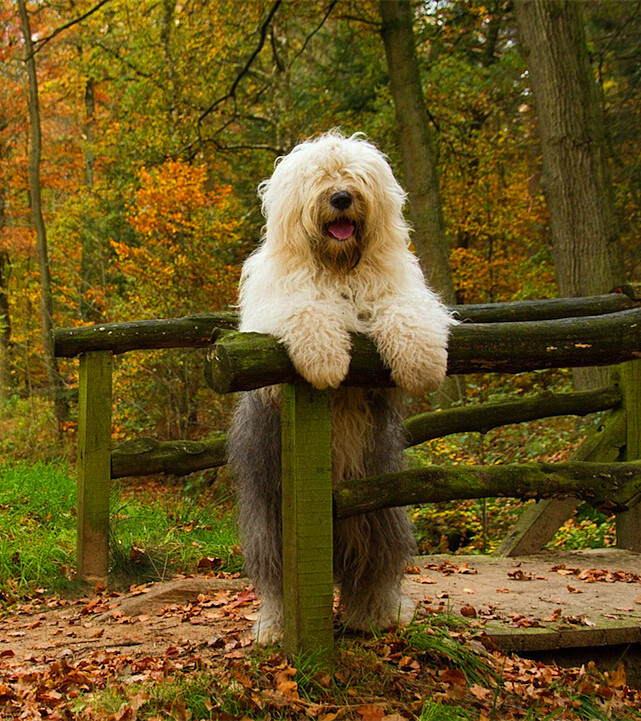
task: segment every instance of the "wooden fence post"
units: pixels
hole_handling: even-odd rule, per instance
[[[626,434],[625,456],[624,460],[629,461],[641,459],[641,361],[631,361],[620,365],[620,385],[623,395],[623,404],[626,414],[627,429]],[[617,547],[641,552],[641,502],[627,511],[616,516],[616,529]]]
[[[290,656],[300,652],[316,654],[320,660],[330,664],[333,650],[333,541],[330,392],[316,390],[302,380],[282,385],[282,451],[284,630],[284,648]]]
[[[77,564],[79,578],[90,582],[107,579],[109,564],[109,505],[111,481],[111,453],[112,355],[111,351],[91,351],[80,355],[78,436]]]

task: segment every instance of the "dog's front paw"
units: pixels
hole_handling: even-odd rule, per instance
[[[350,354],[339,349],[322,348],[315,351],[310,347],[297,349],[289,348],[289,355],[298,373],[306,380],[317,389],[332,388],[337,388],[345,378],[349,369]]]
[[[436,346],[429,347],[418,345],[410,351],[398,354],[390,363],[391,369],[391,376],[395,384],[412,395],[419,396],[436,389],[442,384],[446,376],[448,355],[446,347]]]
[[[290,358],[297,372],[317,389],[337,388],[347,375],[350,362],[351,341],[347,332],[342,326],[340,319],[329,313],[322,313],[315,309],[302,309],[288,319],[287,327],[281,335],[281,339],[285,344]]]

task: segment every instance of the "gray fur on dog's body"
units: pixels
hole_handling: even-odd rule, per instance
[[[260,392],[245,393],[237,407],[229,437],[230,463],[236,474],[239,509],[238,522],[241,535],[246,569],[260,594],[274,604],[282,603],[281,461],[280,414],[276,404]],[[394,508],[336,521],[334,528],[334,575],[341,592],[341,605],[347,622],[353,627],[366,630],[372,619],[380,617],[381,609],[399,608],[401,600],[398,589],[406,564],[416,549],[411,526],[405,509]],[[392,391],[338,389],[335,393],[340,397],[355,393],[363,397],[371,410],[372,423],[366,438],[365,474],[369,476],[400,470],[402,466],[402,452],[405,444]],[[340,439],[335,439],[333,446],[340,445]]]

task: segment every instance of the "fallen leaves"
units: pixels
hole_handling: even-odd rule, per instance
[[[145,597],[134,607],[121,602],[120,595],[99,588],[96,596],[75,601],[44,599],[20,609],[19,622],[0,621],[0,718],[11,718],[20,711],[25,721],[46,718],[50,721],[125,721],[200,718],[181,694],[184,684],[200,682],[206,689],[205,717],[233,721],[250,718],[314,719],[318,721],[407,721],[420,715],[425,701],[466,707],[474,719],[523,719],[524,709],[536,708],[538,715],[579,720],[578,696],[589,696],[593,703],[609,704],[614,718],[618,709],[641,707],[640,693],[628,687],[623,666],[603,675],[593,667],[566,670],[502,654],[489,637],[474,631],[490,620],[501,620],[512,628],[526,629],[551,624],[557,629],[594,625],[585,615],[568,610],[582,582],[608,579],[607,572],[555,567],[557,589],[546,601],[560,604],[536,618],[512,602],[532,593],[530,582],[540,577],[518,566],[507,572],[508,596],[483,604],[475,568],[441,560],[426,566],[434,574],[459,577],[441,581],[434,596],[446,600],[436,609],[421,607],[438,629],[425,628],[427,640],[448,640],[445,651],[429,643],[414,648],[401,630],[376,637],[344,637],[338,645],[345,648],[333,673],[298,666],[278,653],[262,657],[252,649],[249,627],[258,607],[253,588],[234,590],[226,588],[195,594],[187,600],[152,606],[157,591],[148,585],[131,586],[130,596]],[[24,644],[25,635],[49,633],[50,645],[33,657],[16,656],[14,649]],[[445,603],[469,620],[470,630],[446,631],[447,617]],[[466,664],[474,653],[501,676],[475,675]],[[122,701],[108,712],[86,702],[88,698],[100,699],[106,689]],[[614,571],[606,582],[634,582],[634,575]],[[632,610],[635,594],[619,600],[621,613]],[[155,638],[155,646],[140,644],[144,635]],[[157,688],[175,689],[160,696]]]
[[[476,574],[479,572],[474,568],[469,567],[467,562],[458,565],[448,560],[443,560],[437,563],[426,563],[423,567],[427,569],[440,572],[447,576],[455,574]]]
[[[553,565],[550,570],[564,576],[573,576],[585,582],[590,583],[600,582],[609,583],[641,583],[641,575],[636,573],[622,570],[618,570],[612,571],[604,569],[589,569],[569,568],[564,564]]]
[[[464,617],[469,618],[477,618],[477,612],[475,608],[470,604],[465,604],[467,605],[462,606],[460,610],[460,614]]]
[[[518,568],[513,571],[508,572],[507,575],[508,577],[518,581],[532,581],[534,577],[530,572],[526,572],[519,568]]]

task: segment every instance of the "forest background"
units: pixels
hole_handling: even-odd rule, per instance
[[[399,180],[410,178],[402,142],[398,143],[398,103],[382,31],[382,4],[368,0],[259,0],[253,2],[178,0],[54,0],[32,3],[1,1],[0,12],[0,451],[14,455],[45,455],[59,452],[58,427],[73,437],[76,369],[72,360],[52,365],[45,352],[48,319],[56,327],[185,315],[220,310],[235,302],[240,265],[259,240],[262,219],[255,191],[258,181],[269,176],[275,159],[312,134],[338,126],[346,133],[363,132],[389,155]],[[412,6],[412,38],[438,185],[452,283],[449,301],[475,303],[558,296],[549,206],[545,199],[540,127],[527,66],[521,54],[513,3],[502,1],[431,0]],[[582,42],[589,62],[615,206],[615,222],[627,279],[638,280],[641,267],[638,227],[641,208],[641,43],[641,2],[579,2]],[[161,438],[197,438],[225,425],[229,405],[203,387],[201,357],[193,352],[129,353],[118,359],[115,380],[114,437],[123,439],[150,432]],[[515,382],[519,393],[560,380],[544,371]],[[463,396],[502,391],[505,386],[469,379]],[[42,229],[34,231],[34,187],[41,192]]]

